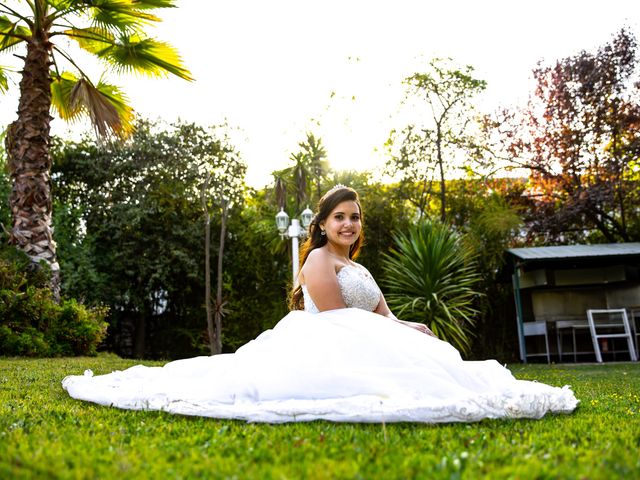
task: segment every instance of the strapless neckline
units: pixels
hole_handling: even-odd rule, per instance
[[[349,264],[345,264],[347,265],[343,265],[341,269],[336,272],[336,275],[340,274],[344,269],[347,269],[352,268],[367,274],[368,276],[372,278],[372,277],[366,268],[362,266],[357,264],[355,265]]]
[[[345,304],[349,308],[357,308],[369,311],[374,311],[377,307],[379,303],[381,295],[381,291],[372,276],[364,266],[357,265],[344,265],[336,274],[341,293]],[[320,312],[310,295],[305,285],[301,286],[304,298],[305,311],[311,313],[318,313]]]

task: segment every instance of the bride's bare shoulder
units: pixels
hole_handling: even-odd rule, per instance
[[[331,257],[329,253],[326,249],[322,248],[316,248],[310,252],[307,258],[307,263],[308,261],[317,262],[321,262],[330,261]]]
[[[306,273],[335,271],[335,261],[328,251],[322,248],[318,248],[310,252],[304,264],[303,269]]]

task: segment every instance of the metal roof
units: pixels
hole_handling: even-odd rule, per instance
[[[574,245],[522,248],[515,248],[509,249],[506,251],[523,260],[543,260],[562,259],[577,258],[600,257],[630,255],[640,255],[640,243],[616,243],[612,244]]]

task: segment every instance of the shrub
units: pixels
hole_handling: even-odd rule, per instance
[[[106,335],[107,324],[105,318],[108,310],[104,307],[88,308],[72,299],[64,299],[59,304],[55,302],[50,291],[46,286],[46,272],[37,269],[33,270],[29,268],[29,260],[25,255],[10,247],[0,250],[0,355],[32,356],[95,355],[97,347]]]
[[[394,236],[395,246],[383,258],[384,275],[382,280],[387,289],[386,297],[390,307],[400,319],[424,323],[440,338],[449,342],[466,354],[470,348],[470,329],[474,321],[474,316],[478,313],[474,306],[474,299],[480,294],[475,290],[480,280],[475,259],[475,253],[462,241],[462,237],[448,226],[437,221],[425,220],[410,228],[407,233],[399,233]]]
[[[102,339],[106,336],[107,324],[104,320],[108,309],[104,307],[90,309],[79,303],[73,298],[60,304],[60,312],[56,319],[56,324],[53,330],[55,337],[55,342],[61,349],[61,354],[66,355],[72,354],[77,355],[95,355],[97,346]]]

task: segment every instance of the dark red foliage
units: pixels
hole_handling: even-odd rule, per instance
[[[534,207],[529,223],[532,235],[549,242],[592,239],[612,242],[638,240],[640,233],[640,220],[637,208],[639,175],[632,170],[640,155],[640,83],[637,71],[637,41],[631,33],[623,28],[612,40],[593,53],[585,52],[561,60],[551,66],[539,65],[533,72],[537,86],[525,109],[505,113],[502,125],[504,145],[513,162],[530,170],[530,185],[528,192]]]

